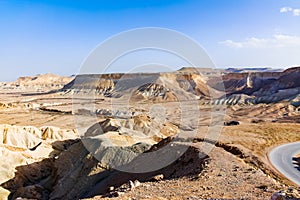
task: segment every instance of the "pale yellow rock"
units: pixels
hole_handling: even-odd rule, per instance
[[[0,165],[0,184],[1,184],[9,180],[15,176],[16,167],[33,163],[49,157],[50,153],[54,150],[51,145],[54,141],[75,138],[77,137],[74,130],[61,129],[56,127],[44,127],[40,128],[29,126],[15,126],[5,124],[0,126],[0,158],[1,156]],[[0,191],[1,198],[6,195],[5,191]],[[37,147],[33,150],[30,148]]]
[[[43,141],[44,140],[50,139],[52,140],[56,140],[71,139],[75,139],[77,136],[74,130],[67,130],[61,129],[57,127],[48,126],[46,127],[42,127],[40,128]]]
[[[41,140],[39,137],[39,130],[35,128],[31,127],[22,127],[7,125],[1,125],[0,128],[0,144],[5,144],[11,146],[22,148],[31,148],[38,144]]]
[[[0,200],[7,200],[10,193],[9,191],[1,187],[0,188]]]
[[[12,151],[7,149],[6,147],[0,146],[0,155],[1,159],[0,164],[0,184],[7,181],[11,178],[14,177],[15,168],[16,166],[26,164],[26,160],[30,161],[30,160],[24,157],[22,153],[25,153],[21,151]]]

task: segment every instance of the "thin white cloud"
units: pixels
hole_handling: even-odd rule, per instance
[[[283,7],[280,9],[280,13],[285,13],[290,12],[295,16],[300,16],[300,9],[296,9],[289,7]]]
[[[289,12],[293,10],[291,7],[283,7],[280,9],[280,13],[284,13]]]
[[[296,16],[300,16],[300,9],[294,9],[293,11],[293,15]]]
[[[242,48],[253,48],[257,49],[268,48],[275,48],[294,47],[300,47],[300,36],[296,36],[288,35],[276,34],[278,35],[275,35],[271,38],[258,38],[254,37],[248,38],[244,41],[238,42],[232,40],[228,40],[221,42],[220,43],[228,47],[233,48],[239,49]]]

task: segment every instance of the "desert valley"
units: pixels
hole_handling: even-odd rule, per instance
[[[259,199],[264,200],[299,199],[299,185],[279,168],[275,160],[282,158],[276,154],[270,159],[270,152],[279,145],[300,142],[300,67],[278,70],[265,68],[249,69],[205,69],[187,67],[177,71],[165,73],[109,74],[82,74],[77,76],[65,77],[49,74],[20,78],[13,82],[0,82],[0,172],[0,199],[160,199]],[[294,154],[289,163],[296,172],[295,178],[300,176],[299,165],[300,152]]]

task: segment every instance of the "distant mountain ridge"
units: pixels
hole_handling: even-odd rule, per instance
[[[283,101],[289,101],[293,102],[299,99],[300,89],[300,81],[298,81],[300,74],[300,67],[296,67],[284,70],[265,68],[258,68],[236,69],[232,68],[224,70],[222,69],[209,69],[205,68],[201,69],[185,67],[177,71],[168,73],[147,73],[127,74],[79,75],[72,81],[61,89],[60,92],[76,94],[81,93],[94,93],[108,97],[118,98],[127,93],[131,95],[131,100],[138,101],[176,101],[180,99],[199,100],[213,101],[213,103],[232,104],[242,104],[273,103]]]
[[[46,91],[50,90],[59,89],[63,87],[64,85],[68,83],[74,79],[74,77],[69,77],[61,76],[49,73],[47,74],[41,74],[34,76],[29,76],[19,77],[16,81],[10,82],[4,82],[0,83],[1,90],[2,89],[12,90],[27,91]]]
[[[41,75],[26,77],[20,77],[17,81],[6,83],[1,83],[0,88],[10,90],[25,91],[29,90],[34,91],[56,91],[66,95],[89,94],[95,94],[110,98],[119,98],[123,96],[130,95],[130,101],[152,101],[157,102],[185,100],[202,100],[216,104],[242,104],[273,103],[283,101],[289,101],[294,105],[298,105],[300,97],[300,67],[295,67],[284,70],[267,68],[249,68],[241,69],[237,68],[217,69],[185,67],[173,72],[159,73],[142,73],[126,74],[122,73],[106,74],[83,74],[70,77],[66,77],[50,74]]]

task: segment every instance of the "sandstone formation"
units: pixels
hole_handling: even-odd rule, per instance
[[[14,177],[15,168],[18,166],[33,163],[41,160],[47,158],[53,154],[55,150],[51,144],[58,139],[60,140],[73,139],[77,137],[77,136],[74,130],[65,130],[54,127],[46,127],[38,128],[30,126],[24,126],[0,125],[0,156],[1,154],[0,169],[1,172],[0,177],[0,184]],[[5,199],[9,192],[6,190],[0,189],[0,199]]]
[[[0,125],[0,144],[2,145],[6,145],[19,148],[28,149],[33,147],[43,140],[58,140],[71,139],[76,137],[76,134],[74,130],[61,130],[60,128],[54,127],[45,126],[45,127],[38,128],[30,126],[24,126],[24,127],[8,125]]]

